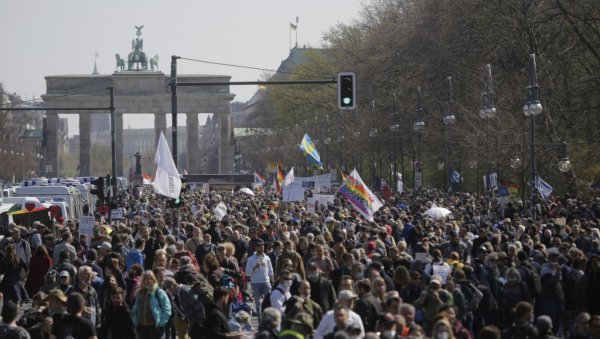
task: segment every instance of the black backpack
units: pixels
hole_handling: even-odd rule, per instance
[[[269,294],[264,297],[262,302],[261,305],[261,311],[264,311],[266,308],[271,307],[271,303],[270,298],[274,290],[277,290],[284,295],[285,295],[285,292],[281,289],[277,287],[275,287]]]

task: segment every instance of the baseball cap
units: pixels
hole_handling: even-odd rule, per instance
[[[68,271],[62,271],[59,273],[59,277],[70,277],[70,275]]]
[[[110,250],[112,249],[112,245],[111,244],[107,242],[103,242],[99,247],[99,249]]]
[[[555,247],[551,247],[553,248],[549,248],[547,252],[548,256],[553,256],[560,255],[559,249]]]
[[[349,290],[341,290],[338,295],[338,299],[349,300],[353,300],[358,298],[358,296],[353,292]]]
[[[396,321],[394,316],[390,313],[385,313],[380,315],[380,323],[391,324],[395,323]]]
[[[437,275],[433,275],[430,280],[430,283],[436,283],[440,285],[441,287],[442,283],[442,279],[443,280],[441,276],[436,274]]]

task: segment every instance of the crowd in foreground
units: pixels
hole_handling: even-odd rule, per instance
[[[280,202],[273,192],[255,192],[255,196],[232,191],[186,192],[185,207],[176,210],[165,208],[165,199],[139,187],[124,195],[125,218],[109,223],[98,217],[91,236],[80,234],[77,220],[68,220],[54,229],[38,222],[28,228],[16,220],[0,243],[0,264],[2,303],[0,338],[284,338],[431,338],[446,339],[543,338],[600,339],[600,198],[556,197],[541,201],[531,212],[519,202],[502,205],[496,200],[474,194],[431,191],[393,196],[368,222],[339,195],[328,205],[317,205],[313,213],[303,202]],[[453,213],[443,218],[429,218],[424,212],[434,204],[448,208]],[[225,216],[218,220],[214,211],[221,202],[227,207]],[[33,306],[18,318],[20,303],[30,301]],[[258,317],[258,328],[253,327],[252,317]]]

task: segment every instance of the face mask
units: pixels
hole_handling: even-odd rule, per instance
[[[387,338],[394,338],[394,337],[396,333],[396,331],[387,330],[389,331],[383,331],[383,336]]]
[[[449,332],[444,331],[442,332],[438,332],[436,336],[437,339],[446,339],[450,338]]]
[[[90,282],[86,280],[81,280],[80,283],[85,286],[89,286],[90,284]]]
[[[319,277],[319,273],[309,273],[307,278],[308,278],[309,281],[314,282],[318,281]]]
[[[282,283],[282,285],[286,288],[290,288],[292,284],[292,281],[290,280],[284,280]]]
[[[144,288],[148,289],[149,290],[153,288],[153,284],[147,283],[149,284],[144,284]]]
[[[510,283],[518,283],[518,278],[509,278],[508,281]]]

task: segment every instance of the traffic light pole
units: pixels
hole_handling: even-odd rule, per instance
[[[171,60],[171,76],[170,80],[171,96],[171,102],[172,110],[171,108],[172,120],[172,157],[176,168],[178,168],[177,135],[178,120],[177,119],[178,110],[177,103],[177,61],[180,57],[172,55]],[[178,208],[173,208],[173,217],[174,223],[173,227],[175,231],[175,235],[178,239],[180,231],[179,227],[180,223],[180,217]]]
[[[110,103],[111,125],[111,158],[112,164],[111,169],[112,179],[108,181],[112,189],[111,195],[110,193],[111,198],[116,195],[117,191],[117,169],[116,134],[116,122],[114,102],[114,87],[109,87],[110,93]]]

